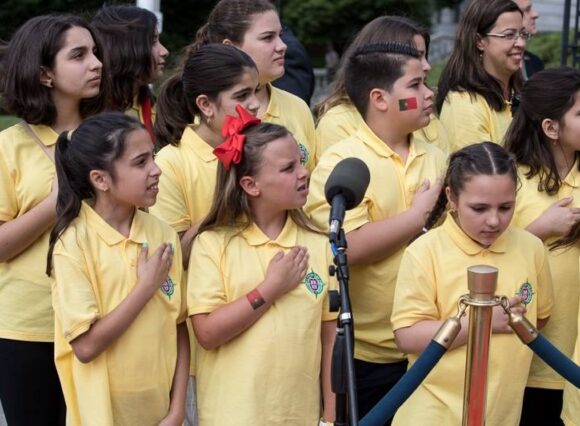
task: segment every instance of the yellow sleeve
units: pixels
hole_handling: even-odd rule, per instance
[[[177,319],[178,324],[186,321],[188,316],[187,311],[187,288],[186,283],[182,276],[183,272],[182,255],[180,239],[176,232],[174,235],[172,243],[174,250],[173,261],[170,273],[170,276],[179,287],[180,289],[181,301],[180,312]]]
[[[187,286],[188,314],[190,316],[202,313],[210,313],[219,306],[228,303],[224,279],[220,266],[222,254],[222,248],[218,241],[214,236],[212,231],[206,231],[196,238],[193,245],[188,268]]]
[[[53,271],[54,277],[52,284],[52,300],[53,308],[63,330],[65,339],[70,342],[82,334],[89,330],[90,326],[100,317],[96,296],[85,264],[83,260],[83,249],[76,244],[64,244],[59,241],[55,247],[53,259],[54,265]]]
[[[538,242],[541,246],[541,250],[538,250],[537,261],[536,260],[538,273],[537,282],[537,298],[538,302],[537,309],[537,319],[545,319],[550,316],[553,307],[554,299],[551,275],[549,264],[545,247]]]
[[[316,129],[319,150],[318,153],[319,157],[322,156],[322,153],[331,146],[342,140],[351,136],[353,134],[349,134],[348,130],[343,124],[341,120],[337,120],[338,117],[330,114],[324,114],[318,122]]]
[[[411,326],[423,320],[440,320],[441,316],[436,304],[436,299],[437,295],[435,278],[432,272],[425,267],[424,263],[427,259],[407,249],[403,255],[399,270],[394,294],[393,309],[391,317],[391,321],[393,325],[393,330]]]
[[[341,155],[333,151],[323,156],[312,174],[310,182],[308,199],[304,209],[306,213],[316,226],[327,233],[329,226],[330,206],[325,198],[324,188],[330,174],[338,162],[343,159]],[[370,201],[366,194],[362,201],[356,208],[346,211],[343,227],[346,233],[358,228],[363,225],[371,221],[368,206]]]
[[[0,221],[9,221],[15,218],[18,213],[18,204],[13,182],[10,171],[3,152],[0,150]]]
[[[180,171],[184,166],[179,164],[179,157],[173,152],[166,148],[163,148],[156,157],[156,162],[162,171],[159,183],[159,191],[156,203],[148,210],[154,215],[166,222],[177,232],[187,231],[192,225],[190,216],[187,207],[185,189],[183,179]],[[194,185],[189,185],[190,188]]]
[[[303,119],[304,131],[310,153],[309,157],[305,165],[310,172],[313,171],[320,157],[320,153],[319,144],[315,128],[314,121],[312,114],[310,110],[306,104],[304,104],[304,117]]]
[[[492,132],[489,113],[486,109],[489,109],[484,99],[471,99],[470,93],[464,92],[450,92],[443,104],[440,119],[441,123],[446,130],[449,138],[449,152],[453,152],[473,143],[478,143],[492,140]]]

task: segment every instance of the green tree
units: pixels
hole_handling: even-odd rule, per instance
[[[340,49],[367,23],[376,17],[387,14],[409,16],[429,27],[431,14],[433,10],[433,1],[419,0],[286,0],[283,4],[283,21],[293,28],[302,42],[308,45],[323,45],[330,40]]]

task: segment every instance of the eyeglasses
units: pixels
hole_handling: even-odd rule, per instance
[[[518,40],[516,39],[521,38],[525,41],[529,40],[532,36],[530,32],[524,31],[519,32],[513,31],[508,31],[504,33],[487,33],[484,35],[489,36],[496,37],[504,39],[504,40],[513,41]]]

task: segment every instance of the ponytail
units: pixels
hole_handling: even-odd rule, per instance
[[[248,70],[256,70],[255,64],[248,54],[235,47],[220,43],[206,45],[196,48],[192,45],[186,48],[187,55],[178,71],[162,85],[157,101],[157,119],[154,127],[157,143],[159,149],[168,144],[178,146],[186,126],[194,121],[196,115],[204,120],[196,102],[199,96],[204,95],[212,102],[218,102],[220,94],[236,85]]]
[[[83,200],[97,198],[90,179],[90,171],[95,170],[104,170],[114,178],[115,174],[114,164],[125,152],[127,135],[132,131],[144,129],[143,125],[134,118],[119,112],[101,113],[84,120],[76,130],[63,132],[57,139],[55,154],[56,175],[58,184],[58,193],[56,207],[57,220],[50,234],[46,270],[47,276],[51,274],[54,247],[57,241],[79,214]]]
[[[157,117],[154,126],[154,131],[156,139],[157,150],[168,144],[178,146],[184,130],[187,125],[192,122],[193,117],[197,111],[191,111],[186,101],[183,87],[182,72],[178,72],[163,83],[158,96],[156,105]],[[191,104],[196,104],[192,101]]]
[[[211,43],[211,37],[210,32],[209,23],[205,23],[204,25],[200,27],[196,33],[195,39],[193,43],[188,46],[187,49],[193,49],[195,50],[200,47],[207,44]]]
[[[70,131],[64,131],[59,136],[57,140],[55,154],[56,176],[58,184],[58,192],[56,208],[57,216],[57,220],[50,234],[49,241],[49,247],[47,257],[46,274],[50,277],[52,269],[52,259],[55,243],[70,224],[79,214],[82,202],[82,198],[74,191],[70,180],[75,178],[69,175],[67,154],[70,141]]]

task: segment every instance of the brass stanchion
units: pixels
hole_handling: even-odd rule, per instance
[[[488,359],[493,309],[499,302],[495,295],[498,270],[492,266],[484,265],[476,265],[468,268],[468,287],[470,292],[468,296],[463,298],[463,303],[470,305],[466,367],[464,394],[463,421],[463,426],[481,426],[485,425]]]

